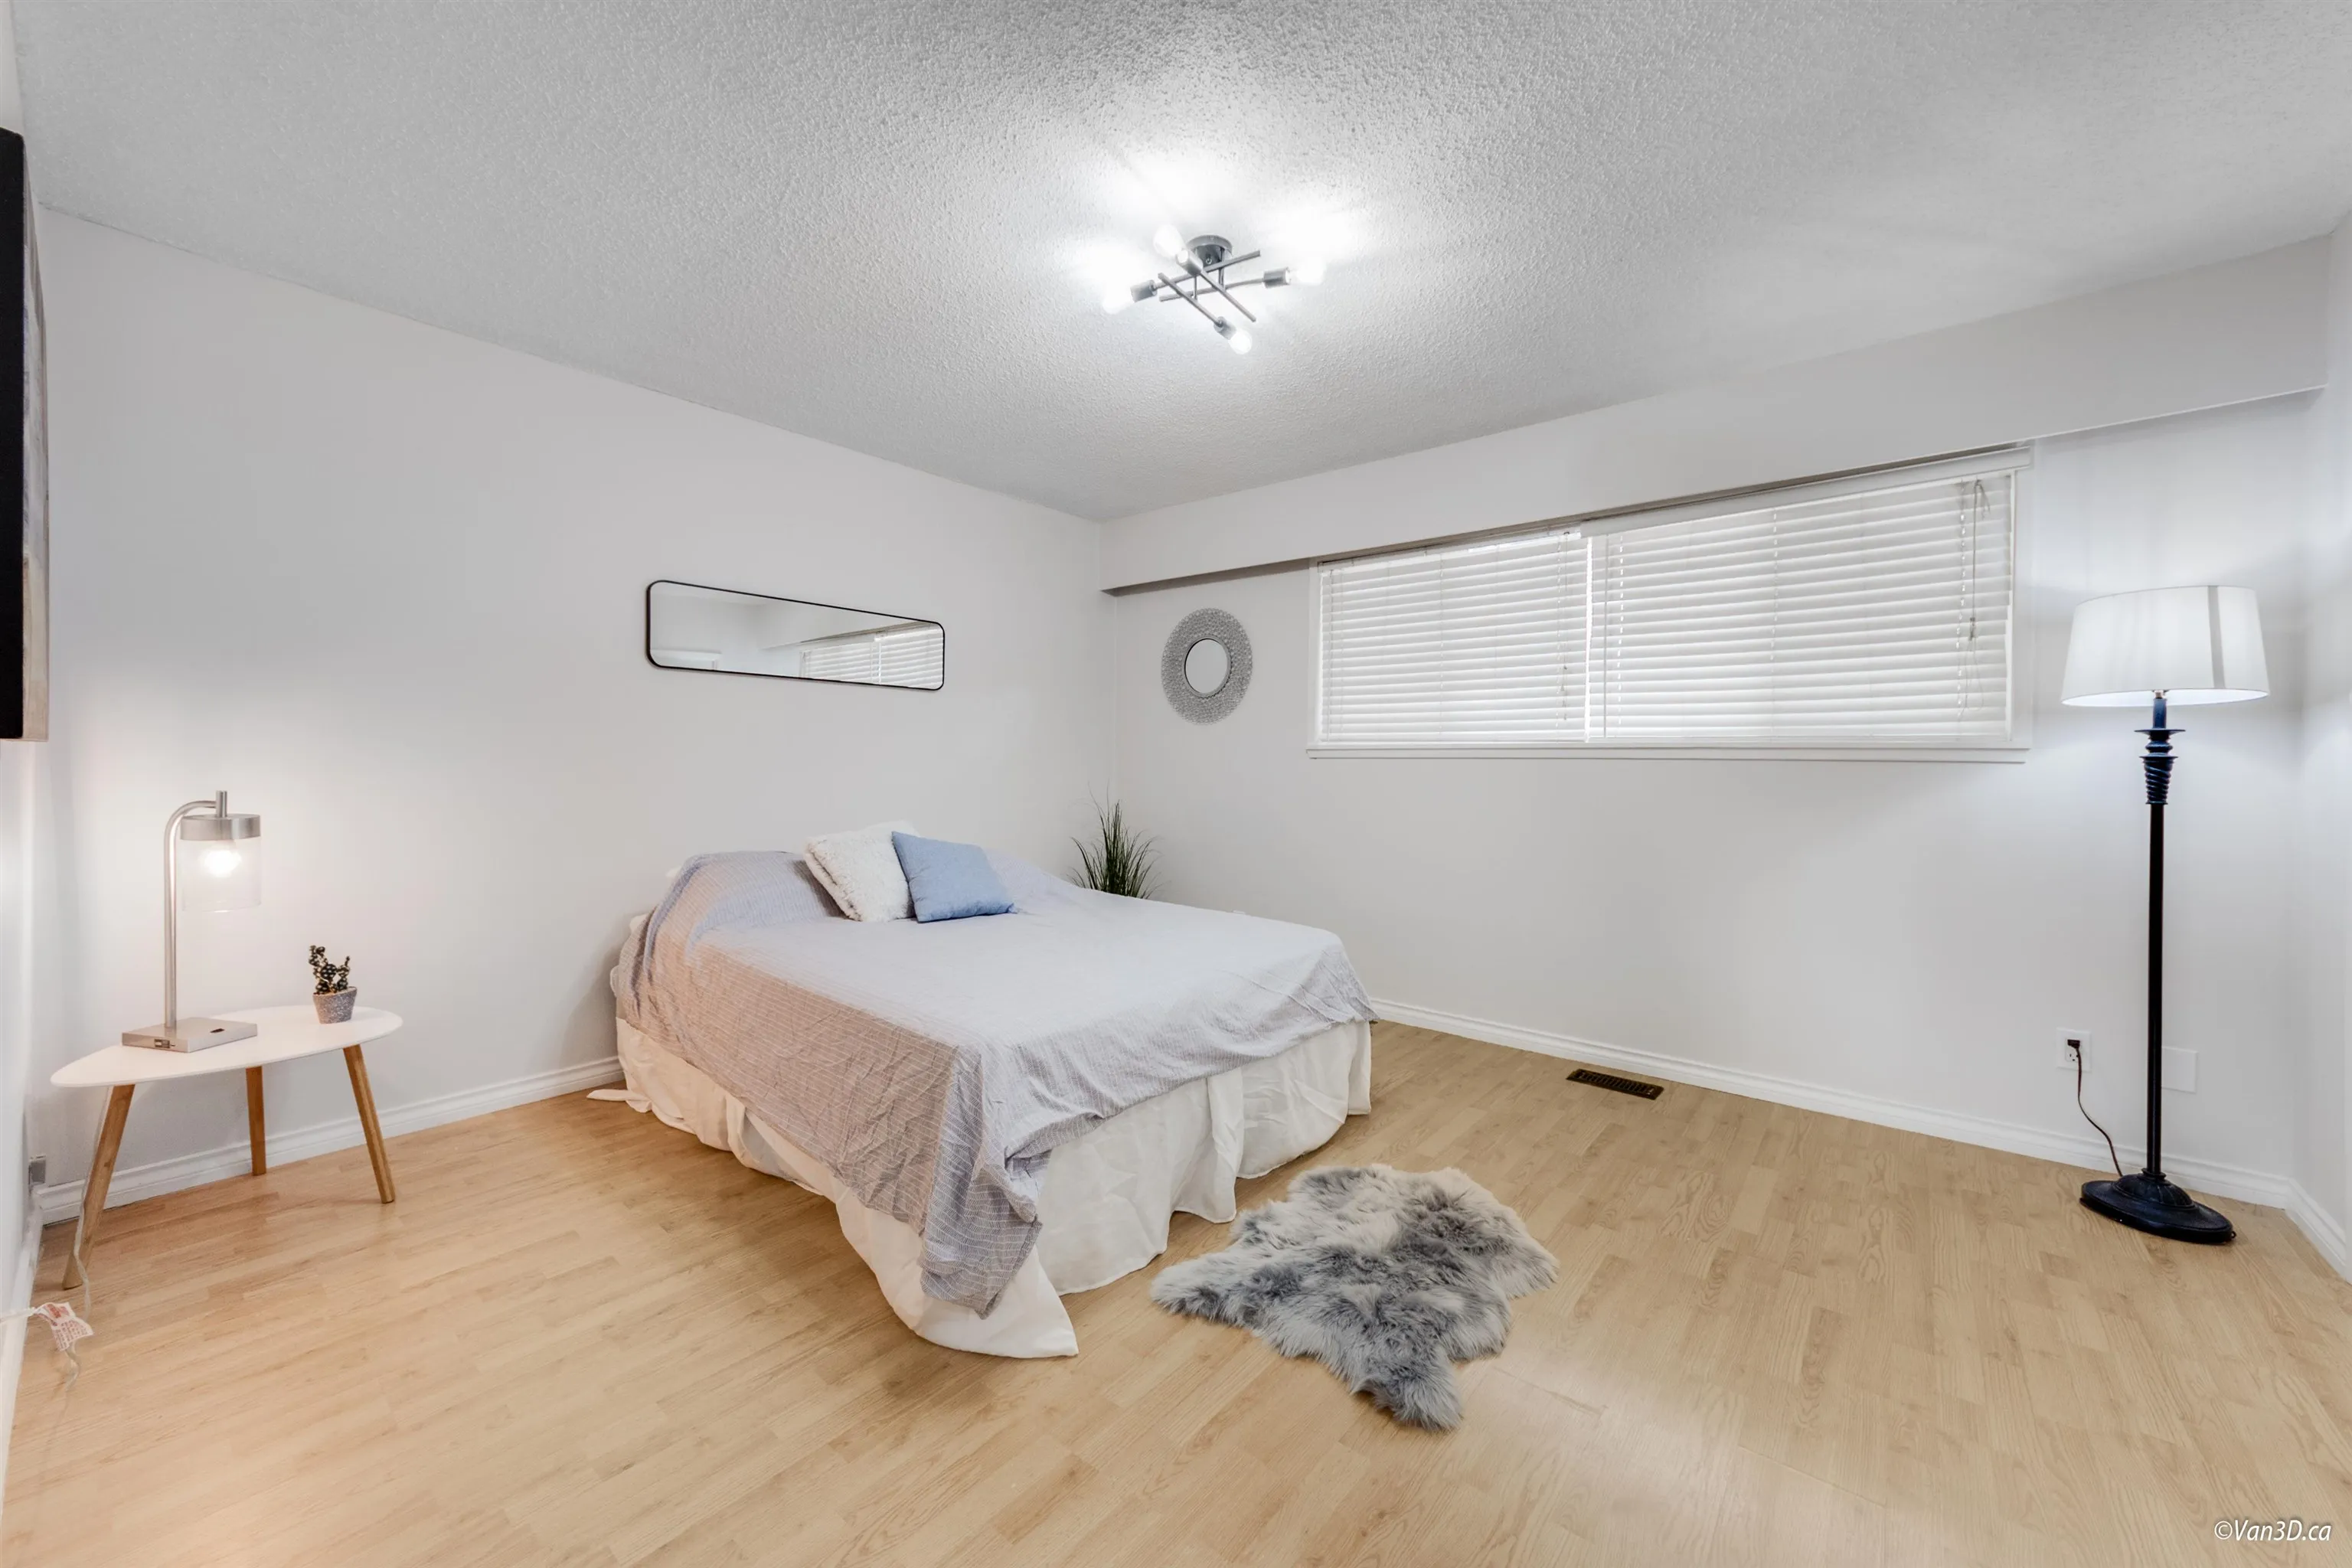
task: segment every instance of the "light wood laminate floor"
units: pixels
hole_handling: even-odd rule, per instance
[[[380,1205],[360,1149],[115,1210],[94,1262],[99,1331],[70,1394],[37,1330],[18,1407],[4,1523],[10,1568],[76,1564],[998,1564],[1932,1563],[2147,1565],[2352,1561],[2352,1294],[2277,1212],[2233,1204],[2241,1243],[2210,1250],[2149,1241],[2079,1209],[2074,1170],[1678,1085],[1651,1103],[1565,1082],[1568,1063],[1412,1029],[1378,1030],[1374,1114],[1244,1196],[1263,1201],[1307,1163],[1460,1165],[1517,1208],[1563,1264],[1557,1287],[1522,1301],[1507,1350],[1465,1371],[1467,1420],[1446,1436],[1402,1430],[1311,1364],[1282,1361],[1245,1332],[1162,1314],[1146,1300],[1150,1269],[1069,1301],[1084,1351],[1076,1360],[1021,1363],[960,1354],[914,1340],[891,1316],[821,1201],[614,1104],[567,1098],[394,1140],[400,1202]],[[2213,1521],[2240,1515],[2333,1521],[2332,1545],[2220,1544]],[[1224,1228],[1180,1215],[1173,1257],[1221,1246]],[[41,1279],[55,1287],[66,1237],[48,1236]]]

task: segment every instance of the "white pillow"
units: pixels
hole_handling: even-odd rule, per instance
[[[902,820],[811,838],[803,849],[814,874],[845,914],[855,921],[872,921],[908,919],[913,915],[910,894],[891,836],[896,831],[915,834],[914,826]]]

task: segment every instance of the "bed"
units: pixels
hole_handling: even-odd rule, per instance
[[[758,1169],[825,1195],[900,1320],[921,1337],[959,1349],[1017,1357],[1075,1354],[1077,1342],[1060,1295],[1108,1283],[1164,1250],[1173,1211],[1231,1219],[1235,1184],[1318,1147],[1370,1102],[1370,1004],[1336,936],[1309,927],[1077,889],[1008,856],[989,858],[1018,906],[1013,914],[929,923],[843,920],[799,856],[761,852],[700,857],[683,867],[655,911],[633,926],[612,974],[625,1089],[608,1092]]]

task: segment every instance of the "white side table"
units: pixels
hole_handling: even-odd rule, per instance
[[[257,1034],[230,1044],[190,1054],[116,1044],[79,1058],[53,1073],[50,1083],[60,1088],[110,1087],[81,1210],[76,1254],[82,1257],[92,1245],[116,1163],[132,1094],[138,1085],[196,1078],[241,1069],[246,1072],[251,1167],[256,1175],[267,1172],[262,1067],[337,1049],[342,1050],[383,1204],[394,1202],[394,1189],[361,1047],[399,1029],[402,1018],[380,1008],[358,1007],[348,1023],[319,1024],[312,1006],[306,1005],[226,1013],[219,1016],[257,1025]],[[76,1256],[68,1256],[63,1286],[70,1289],[81,1281]]]

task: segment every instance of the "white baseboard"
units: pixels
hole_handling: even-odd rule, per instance
[[[2341,1276],[2352,1280],[2352,1246],[2348,1246],[2345,1226],[2325,1211],[2299,1183],[2294,1183],[2284,1208],[2288,1215],[2315,1248]]]
[[[611,1057],[379,1110],[380,1123],[386,1136],[394,1136],[618,1081],[623,1077],[617,1057]],[[244,1173],[249,1169],[249,1146],[242,1140],[228,1145],[135,1167],[119,1168],[108,1190],[109,1208]],[[272,1166],[358,1145],[364,1140],[355,1114],[301,1129],[272,1132],[268,1138],[268,1153]],[[82,1200],[84,1182],[77,1180],[38,1188],[35,1205],[44,1224],[74,1218]]]
[[[1814,1084],[1375,998],[1372,1005],[1382,1019],[1598,1066],[1623,1068],[1653,1077],[2094,1170],[2109,1170],[2105,1145],[2080,1135],[1932,1109]],[[2217,1196],[2282,1208],[2338,1272],[2352,1279],[2352,1261],[2344,1229],[2291,1177],[2168,1153],[2166,1171],[2189,1187]],[[2118,1152],[2127,1166],[2145,1152],[2118,1142]]]

